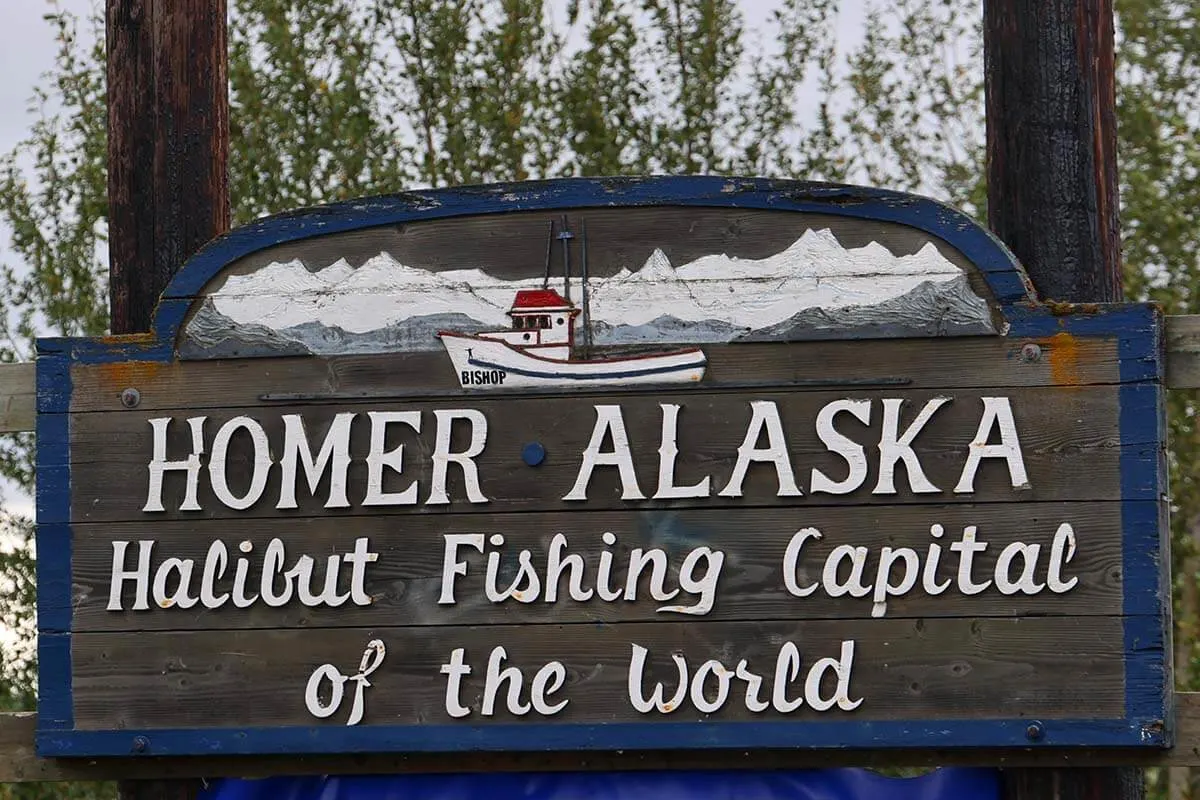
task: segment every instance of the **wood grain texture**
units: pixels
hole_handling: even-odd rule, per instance
[[[231,218],[228,185],[229,119],[226,0],[106,0],[106,43],[108,131],[108,197],[109,301],[112,333],[121,334],[151,330],[158,299],[184,261],[209,241],[228,230]],[[197,796],[200,786],[193,781],[161,783],[124,782],[118,787],[122,800],[182,800]]]
[[[703,386],[713,388],[782,385],[798,391],[879,386],[905,388],[953,388],[1107,384],[1119,382],[1117,342],[1061,335],[1037,339],[980,337],[919,340],[878,340],[867,342],[746,343],[705,346],[708,364]],[[461,396],[497,394],[461,390],[446,353],[425,353],[244,359],[203,362],[124,362],[73,366],[71,410],[75,412],[121,410],[120,393],[130,387],[139,389],[142,409],[209,408],[258,405],[273,397],[277,403],[291,397],[352,399],[421,397],[426,394]],[[1022,348],[1032,342],[1043,350],[1036,362],[1021,358]]]
[[[1176,746],[1165,750],[1055,747],[1051,745],[1008,749],[946,749],[907,747],[867,750],[816,749],[802,748],[738,750],[676,750],[508,753],[436,754],[366,754],[310,756],[236,756],[88,758],[39,758],[33,753],[37,716],[34,712],[0,713],[0,782],[107,780],[118,778],[205,777],[223,776],[257,778],[286,774],[297,775],[606,770],[806,769],[856,766],[866,768],[968,766],[999,768],[1033,767],[1050,768],[1121,765],[1151,767],[1200,766],[1200,693],[1180,692],[1175,695],[1177,703]]]
[[[1113,60],[1113,13],[1111,0],[987,0],[984,7],[989,228],[1016,254],[1041,298],[1065,302],[1113,302],[1122,299]]]
[[[228,105],[225,0],[107,0],[108,151],[110,299],[113,333],[149,331],[156,303],[170,279],[186,258],[229,227],[230,213],[227,182],[228,138]]]
[[[989,548],[974,559],[976,581],[991,580],[999,551],[1015,540],[1042,546],[1038,580],[1044,582],[1050,543],[1059,524],[1069,520],[1077,534],[1080,547],[1063,576],[1077,576],[1080,582],[1067,594],[1003,595],[993,587],[969,598],[952,589],[941,595],[928,595],[920,587],[887,601],[887,617],[1120,615],[1122,608],[1121,507],[1116,503],[1031,504],[1015,507],[1004,504],[974,506],[784,509],[500,515],[465,521],[444,515],[398,520],[366,517],[331,520],[267,519],[241,522],[233,532],[221,521],[76,525],[73,549],[73,626],[81,631],[105,631],[355,627],[397,622],[417,626],[505,623],[629,622],[680,619],[678,615],[659,613],[642,580],[637,601],[572,601],[564,577],[556,600],[490,602],[485,594],[486,557],[466,547],[459,554],[468,564],[468,574],[455,580],[455,604],[439,604],[445,533],[504,532],[503,588],[511,582],[518,551],[528,547],[544,586],[550,537],[564,532],[570,553],[581,554],[588,566],[583,586],[594,587],[600,552],[614,552],[614,585],[624,586],[631,548],[662,547],[670,556],[668,587],[677,588],[680,563],[693,548],[706,546],[725,553],[714,609],[703,618],[717,620],[870,618],[873,599],[831,598],[822,591],[802,599],[786,592],[782,564],[788,542],[799,527],[816,526],[826,538],[805,544],[799,581],[804,587],[819,579],[825,560],[835,546],[850,544],[869,548],[865,582],[874,584],[881,547],[913,547],[926,563],[933,522],[946,527],[938,581],[954,577],[959,558],[945,548],[969,523]],[[373,605],[308,608],[296,602],[281,607],[158,609],[147,611],[107,611],[113,562],[111,540],[156,539],[155,565],[170,557],[195,559],[198,579],[211,541],[222,540],[235,558],[241,541],[252,542],[256,570],[268,540],[279,536],[290,559],[301,553],[320,554],[316,582],[321,583],[324,556],[352,550],[351,537],[367,537],[380,558],[366,569],[366,590],[374,599]],[[607,530],[618,535],[616,547],[605,547],[600,537]],[[127,610],[132,605],[133,587],[123,593]],[[1147,547],[1154,541],[1155,531],[1146,530]],[[231,586],[232,566],[222,588]]]
[[[439,671],[455,647],[463,647],[475,673],[463,680],[463,703],[474,711],[457,724],[472,725],[533,720],[508,714],[501,697],[493,717],[481,717],[482,674],[492,647],[505,646],[511,664],[526,666],[527,681],[541,664],[557,659],[567,667],[567,680],[558,699],[569,698],[570,704],[554,717],[535,720],[553,724],[635,721],[840,720],[1011,718],[1073,718],[1086,703],[1090,716],[1120,718],[1124,712],[1121,617],[1066,618],[647,623],[608,625],[454,627],[431,632],[422,628],[337,629],[316,633],[302,630],[76,634],[72,643],[74,716],[77,729],[345,725],[336,715],[317,721],[304,708],[304,688],[313,669],[326,662],[353,671],[369,639],[382,638],[389,654],[373,674],[364,725],[456,724],[443,709],[446,679]],[[758,674],[772,675],[780,646],[794,640],[806,666],[819,657],[836,656],[843,640],[856,640],[850,696],[865,699],[856,711],[815,712],[806,705],[786,716],[772,709],[753,715],[739,701],[738,681],[722,709],[705,716],[687,701],[669,714],[638,715],[628,700],[628,671],[633,642],[649,649],[646,690],[660,679],[669,691],[677,685],[671,655],[682,654],[696,668],[707,658],[723,658],[731,670],[744,657]]]
[[[31,362],[0,364],[0,433],[32,431],[34,429],[36,413],[36,391],[35,364]]]
[[[145,398],[143,408],[178,407],[181,397],[188,396],[199,406],[217,407],[232,399],[236,404],[255,402],[262,392],[246,383],[245,377],[258,369],[253,362],[230,362],[167,364],[147,362],[78,366],[71,371],[74,388],[72,411],[119,410],[121,389],[155,379],[158,389]],[[280,359],[268,367],[274,393],[307,392],[361,394],[379,391],[378,377],[386,373],[384,361],[376,369],[365,366],[381,357],[348,357],[336,359]],[[1166,388],[1170,389],[1200,388],[1200,315],[1170,315],[1165,317]],[[0,434],[33,430],[36,391],[33,372],[28,364],[0,364],[0,401],[10,412],[0,418]],[[906,365],[905,376],[912,379],[911,387],[935,386],[956,380],[933,355],[916,363]],[[1116,374],[1116,354],[1110,350],[1094,351],[1092,341],[1079,340],[1079,375],[1095,374],[1082,358],[1094,363],[1098,381]],[[978,352],[960,351],[982,368],[995,353],[993,348],[1003,344],[1006,354],[1020,351],[1006,340],[981,338],[960,342],[937,342],[936,346],[982,347]],[[830,359],[830,355],[848,343],[824,342],[805,345],[815,350],[825,349],[820,362],[832,377],[851,377],[860,366],[851,359]],[[1026,371],[1005,370],[1007,385],[1017,385],[1022,376],[1037,372],[1036,386],[1052,381],[1049,367],[1034,368]],[[895,342],[875,342],[877,352],[899,344]],[[895,358],[878,361],[879,365],[895,367]],[[203,368],[211,371],[192,375],[191,370]]]
[[[979,469],[974,493],[954,493],[981,416],[980,391],[708,392],[686,391],[563,398],[521,396],[501,399],[281,406],[247,412],[260,421],[276,454],[282,440],[282,414],[302,413],[315,441],[320,441],[335,414],[347,410],[422,410],[421,434],[393,425],[386,446],[405,444],[405,473],[386,476],[383,489],[398,492],[416,478],[422,502],[427,496],[436,428],[431,411],[436,408],[475,408],[488,419],[488,443],[476,462],[486,503],[466,503],[461,470],[450,470],[450,504],[372,507],[384,514],[487,512],[581,508],[580,502],[563,500],[573,486],[596,419],[595,404],[621,405],[641,493],[649,499],[657,487],[662,418],[659,403],[680,403],[676,484],[691,485],[710,475],[712,496],[686,500],[622,500],[622,484],[616,467],[596,468],[588,490],[587,508],[935,503],[1109,500],[1121,496],[1119,465],[1123,453],[1155,465],[1156,444],[1118,438],[1118,388],[1102,386],[1088,389],[1024,388],[986,391],[1010,398],[1031,487],[1014,489],[1004,460],[987,458]],[[243,512],[225,508],[212,495],[208,470],[201,471],[199,511],[179,512],[186,477],[179,471],[166,474],[163,512],[152,516],[141,512],[147,496],[147,465],[152,457],[151,414],[179,417],[168,432],[168,454],[181,459],[191,448],[184,410],[133,411],[73,415],[71,427],[72,520],[78,522],[221,517],[340,515],[355,513],[363,497],[370,429],[364,413],[350,427],[349,509],[324,509],[326,476],[313,497],[300,485],[297,511],[277,511],[280,468],[271,466],[263,498]],[[843,397],[875,399],[870,425],[839,421],[839,429],[867,447],[869,468],[863,487],[851,493],[780,497],[776,467],[766,463],[749,468],[742,498],[717,496],[729,481],[751,419],[751,399],[776,402],[798,484],[807,493],[813,468],[838,481],[847,475],[846,462],[819,441],[813,424],[820,407]],[[902,466],[897,468],[896,494],[873,494],[878,475],[877,445],[882,427],[881,397],[903,397],[902,430],[933,397],[952,397],[932,418],[912,444],[926,475],[940,493],[912,494]],[[234,436],[226,463],[231,491],[244,494],[254,460],[249,435]],[[540,467],[525,466],[520,457],[524,445],[541,441],[548,455]],[[205,410],[210,438],[224,421],[244,412],[237,409]],[[467,447],[465,424],[455,427],[450,446],[459,453]]]
[[[989,226],[1022,263],[1039,297],[1072,302],[1111,302],[1123,298],[1114,57],[1114,16],[1112,0],[987,0],[983,3],[988,204]],[[1051,770],[1008,774],[1002,795],[1005,800],[1066,800],[1099,797],[1134,800],[1145,796],[1145,783],[1140,773],[1130,770]]]
[[[1165,382],[1168,389],[1200,388],[1200,315],[1166,316],[1165,337],[1165,355],[1166,369]]]

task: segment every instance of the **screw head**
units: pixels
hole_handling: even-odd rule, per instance
[[[134,752],[141,753],[146,751],[149,747],[149,741],[147,737],[140,735],[134,737],[132,745],[132,749]]]
[[[125,389],[121,392],[120,399],[123,406],[131,409],[137,407],[140,402],[140,392],[135,388],[130,387]]]
[[[545,458],[546,452],[544,446],[539,442],[534,442],[526,444],[522,450],[521,456],[524,463],[530,466],[537,466],[542,463]]]
[[[1032,343],[1026,343],[1021,350],[1021,356],[1024,361],[1029,362],[1036,362],[1040,360],[1043,351],[1039,345]]]
[[[1037,741],[1042,739],[1045,733],[1044,727],[1041,722],[1035,721],[1029,724],[1026,729],[1026,738],[1032,741]]]

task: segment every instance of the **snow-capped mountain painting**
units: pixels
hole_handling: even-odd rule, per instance
[[[589,279],[588,295],[594,345],[723,342],[739,340],[997,334],[987,302],[973,292],[964,272],[941,254],[932,242],[910,255],[897,256],[879,243],[845,249],[830,230],[809,230],[781,252],[756,260],[713,253],[676,266],[657,248],[643,264],[624,266],[612,275]],[[260,352],[312,354],[439,350],[438,329],[467,332],[510,327],[509,311],[517,290],[542,287],[542,277],[503,281],[482,268],[436,271],[405,265],[383,251],[354,268],[344,258],[314,271],[298,260],[271,263],[249,274],[229,275],[194,314],[181,339],[181,355],[216,357]],[[580,303],[579,274],[571,280],[572,300]],[[551,278],[551,287],[563,291],[561,274]]]

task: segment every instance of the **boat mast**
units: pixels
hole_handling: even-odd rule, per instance
[[[562,228],[557,237],[562,243],[564,265],[564,297],[569,303],[571,299],[570,288],[570,270],[569,247],[570,241],[575,235],[569,231],[567,217],[564,213],[562,216]]]
[[[592,344],[588,290],[587,244],[586,225],[586,220],[581,219],[581,293],[583,340],[586,353]]]
[[[549,225],[549,233],[547,241],[547,245],[545,261],[544,274],[542,289],[547,289],[550,276],[552,253],[552,248],[554,237],[555,220],[551,219]]]

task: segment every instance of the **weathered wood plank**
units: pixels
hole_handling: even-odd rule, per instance
[[[987,0],[983,4],[983,29],[988,223],[1021,262],[1040,298],[1071,302],[1110,302],[1122,300],[1120,193],[1114,53],[1114,12],[1112,0]],[[1135,770],[1016,771],[1006,776],[1000,792],[1001,800],[1080,800],[1103,797],[1113,800],[1145,800],[1145,777]]]
[[[972,492],[955,492],[983,411],[979,392],[959,391],[664,393],[652,397],[621,395],[580,398],[492,398],[458,402],[452,407],[477,409],[487,420],[487,444],[475,461],[485,502],[468,502],[461,469],[449,470],[449,504],[427,505],[437,426],[432,411],[448,405],[431,401],[353,406],[360,414],[350,426],[348,508],[326,508],[328,473],[313,497],[301,479],[295,512],[278,510],[281,468],[263,465],[267,478],[262,496],[247,510],[234,511],[215,499],[209,470],[200,471],[199,511],[178,511],[187,478],[180,469],[165,474],[162,511],[152,515],[157,519],[270,516],[339,515],[355,513],[364,497],[371,430],[367,410],[422,411],[420,434],[395,423],[388,430],[387,448],[405,444],[403,474],[388,472],[383,490],[398,493],[416,479],[419,505],[371,506],[380,513],[497,512],[578,508],[580,501],[563,499],[573,490],[597,417],[596,404],[620,404],[642,500],[623,499],[625,489],[618,468],[604,465],[593,470],[587,492],[588,508],[929,503],[1107,500],[1120,496],[1119,464],[1124,452],[1150,466],[1156,463],[1156,447],[1135,441],[1120,442],[1117,433],[1118,387],[1030,388],[988,391],[1010,398],[1030,484],[1016,489],[1004,459],[984,459]],[[183,458],[192,447],[185,411],[75,414],[71,425],[73,522],[146,520],[147,466],[153,457],[150,413],[175,417],[167,436],[168,458]],[[839,430],[866,447],[867,477],[860,488],[846,494],[808,493],[813,469],[836,481],[847,477],[847,461],[820,441],[813,421],[823,405],[847,397],[874,399],[870,424],[839,420]],[[779,478],[773,464],[753,464],[747,471],[741,496],[720,496],[733,475],[752,416],[751,399],[776,403],[801,496],[779,496]],[[900,430],[906,429],[930,400],[948,397],[912,443],[923,470],[938,492],[913,493],[903,464],[896,468],[894,492],[880,491],[878,449],[883,423],[880,397],[903,398]],[[688,487],[710,477],[710,495],[694,499],[655,500],[664,402],[680,404],[675,484]],[[344,403],[281,407],[249,413],[262,423],[274,459],[280,452],[284,414],[302,414],[315,442],[322,441],[336,413],[348,410]],[[230,441],[225,466],[231,493],[245,495],[256,458],[250,438],[244,431]],[[452,429],[451,450],[462,453],[469,446],[470,425],[461,419]],[[209,444],[219,426],[240,413],[233,409],[212,412],[205,423]],[[544,444],[546,459],[535,467],[524,464],[520,454],[531,441]]]
[[[704,387],[739,387],[782,384],[796,390],[897,386],[907,389],[1106,384],[1120,381],[1116,342],[1061,336],[1036,339],[985,337],[918,340],[874,340],[867,342],[745,343],[705,346],[708,363]],[[120,395],[127,387],[140,389],[140,409],[215,408],[261,405],[267,384],[270,398],[378,399],[416,397],[429,393],[463,396],[451,364],[443,352],[319,357],[239,359],[219,361],[127,362],[75,366],[72,370],[72,412],[122,410]],[[1036,360],[1023,359],[1021,349],[1032,342],[1042,349]],[[795,358],[780,358],[780,352],[795,353]]]
[[[35,425],[36,403],[36,384],[35,365],[32,361],[21,363],[0,364],[0,433],[32,431]]]
[[[625,587],[631,548],[662,548],[668,555],[667,591],[677,590],[681,563],[694,548],[709,547],[724,554],[714,606],[705,620],[871,618],[874,598],[832,598],[821,589],[803,599],[787,592],[782,565],[789,541],[800,527],[817,527],[825,538],[805,542],[796,580],[806,587],[819,580],[826,560],[835,547],[846,544],[868,548],[864,582],[876,586],[882,547],[911,547],[926,564],[932,543],[939,546],[937,582],[955,578],[959,558],[947,548],[971,524],[989,548],[974,557],[972,575],[977,582],[992,581],[999,552],[1015,540],[1040,547],[1035,579],[1044,585],[1054,533],[1062,522],[1071,523],[1080,546],[1061,577],[1079,581],[1068,593],[1001,594],[995,587],[968,597],[954,589],[933,596],[919,586],[886,602],[886,617],[1118,615],[1122,610],[1121,508],[1118,503],[1068,504],[983,505],[979,506],[784,509],[496,515],[465,522],[446,515],[416,517],[401,525],[389,518],[312,519],[264,519],[241,522],[232,533],[223,521],[76,525],[72,559],[74,626],[87,631],[177,630],[294,627],[306,629],[367,626],[401,619],[408,625],[659,621],[679,616],[656,611],[662,605],[695,605],[701,596],[684,591],[668,604],[647,597],[648,571],[640,580],[636,599],[613,602],[571,600],[569,570],[557,581],[554,601],[546,600],[549,543],[556,534],[565,534],[564,556],[583,556],[582,589],[593,591],[602,552],[613,561],[611,587]],[[288,566],[303,553],[316,556],[313,586],[323,585],[326,557],[353,550],[352,537],[366,537],[379,558],[366,569],[365,589],[373,604],[310,608],[296,602],[275,609],[259,603],[245,609],[195,607],[132,611],[135,591],[131,580],[121,594],[124,611],[108,611],[113,564],[113,541],[130,541],[129,569],[140,539],[155,539],[154,569],[168,557],[194,560],[192,595],[196,595],[209,546],[220,539],[232,562],[217,591],[230,591],[240,542],[252,543],[251,588],[258,585],[262,552],[275,536],[284,543]],[[486,556],[464,546],[457,556],[467,562],[467,575],[455,578],[455,604],[439,604],[446,534],[476,532],[504,532],[504,546],[485,549],[503,554],[501,589],[509,587],[519,552],[528,548],[539,575],[538,600],[490,602],[485,594]],[[929,534],[931,525],[942,525],[947,534],[937,540]],[[617,545],[605,547],[601,534],[614,532]],[[346,592],[348,569],[339,575],[339,591]],[[1145,530],[1146,547],[1153,546],[1155,530]]]
[[[109,114],[108,149],[110,300],[114,333],[149,331],[156,303],[175,272],[201,246],[229,229],[227,48],[225,0],[183,0],[161,8],[147,0],[112,0],[107,4],[108,88]]]
[[[161,382],[159,391],[144,399],[144,408],[177,407],[182,397],[191,397],[197,405],[220,406],[228,400],[255,402],[260,394],[238,377],[255,368],[246,362],[224,362],[173,364],[131,363],[122,366],[94,365],[72,372],[79,410],[115,410],[120,408],[119,391],[151,376]],[[309,359],[280,359],[271,376],[282,395],[292,391],[311,391],[314,384],[325,391],[361,394],[379,389],[378,378],[385,373],[383,361],[373,376],[353,377],[359,371],[349,366],[396,357],[382,356],[321,359],[316,376],[302,367]],[[1166,382],[1169,389],[1200,388],[1200,315],[1166,316]],[[0,406],[9,410],[0,417],[0,434],[33,430],[36,390],[33,368],[29,362],[16,364],[0,364]],[[906,371],[915,387],[936,386],[935,381],[957,382],[935,359],[919,363],[923,370],[918,377],[911,365]],[[1080,342],[1079,359],[1090,358],[1098,371],[1105,360],[1110,371],[1115,369],[1116,357],[1111,353],[1105,356],[1091,350],[1092,342]],[[995,344],[1006,340],[982,338],[946,343],[980,345],[989,349],[978,354],[980,364],[986,364]],[[823,357],[822,366],[831,376],[850,375],[861,364],[841,364]],[[182,377],[184,369],[200,368],[211,370],[200,385],[185,383]],[[813,352],[842,345],[836,342],[808,343]],[[1035,374],[1031,371],[1010,373],[1008,383],[1015,386],[1020,376]],[[880,351],[898,345],[896,341],[882,340],[874,343]],[[1050,382],[1045,371],[1040,373],[1040,382]],[[1091,368],[1081,367],[1080,374],[1091,374]],[[890,363],[881,359],[880,366]]]
[[[1166,385],[1171,389],[1200,388],[1200,315],[1180,315],[1165,317]]]
[[[1109,748],[1057,748],[1049,746],[1014,749],[930,749],[818,750],[802,748],[739,750],[679,750],[600,752],[472,753],[470,759],[458,754],[376,754],[309,756],[138,757],[103,759],[52,759],[35,757],[34,749],[37,713],[0,713],[0,782],[112,780],[118,778],[183,777],[267,777],[279,775],[395,774],[463,772],[685,769],[802,769],[850,766],[882,768],[905,767],[978,766],[995,768],[1088,766],[1120,764],[1145,767],[1200,766],[1200,692],[1177,693],[1176,746],[1166,750],[1116,750]]]
[[[668,722],[734,720],[781,721],[1006,718],[1025,716],[1047,720],[1075,718],[1085,706],[1089,716],[1119,718],[1124,710],[1122,617],[1008,619],[848,620],[796,622],[671,622],[598,625],[456,627],[434,631],[420,627],[327,630],[318,636],[303,630],[118,633],[80,633],[72,637],[74,719],[77,730],[345,725],[342,714],[318,720],[305,710],[305,687],[313,670],[327,662],[352,672],[370,639],[381,638],[389,653],[372,676],[363,725],[457,724],[445,711],[447,679],[439,670],[455,648],[463,648],[474,673],[463,679],[461,699],[472,712],[456,721],[464,726],[506,722],[597,723],[644,720]],[[754,715],[744,706],[745,683],[735,681],[722,708],[705,715],[688,700],[664,713],[639,714],[631,704],[628,686],[633,642],[649,650],[644,683],[648,695],[661,680],[669,698],[679,682],[671,656],[681,654],[695,671],[707,658],[720,657],[731,671],[743,657],[758,675],[773,676],[778,652],[790,640],[800,649],[803,676],[818,658],[838,656],[844,641],[856,640],[849,687],[850,700],[864,699],[854,711],[815,712],[808,704],[786,714],[771,708]],[[565,685],[553,699],[570,703],[554,716],[518,717],[507,711],[502,693],[493,716],[480,714],[488,655],[498,645],[507,649],[506,666],[521,666],[528,682],[542,665],[558,659],[566,668]],[[803,691],[803,681],[789,685],[789,698]],[[711,680],[706,695],[711,701],[718,680]],[[231,702],[230,686],[237,686],[236,702]],[[824,690],[832,696],[832,674]]]

